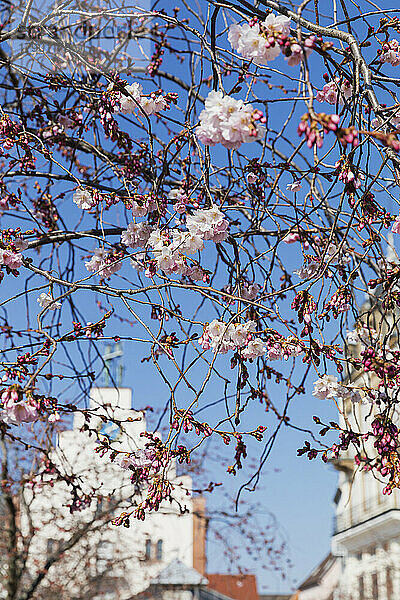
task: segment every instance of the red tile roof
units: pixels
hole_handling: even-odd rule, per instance
[[[214,573],[216,574],[205,574],[209,582],[208,587],[226,596],[235,600],[258,600],[258,596],[256,580],[256,576],[248,574],[244,575],[235,575]]]

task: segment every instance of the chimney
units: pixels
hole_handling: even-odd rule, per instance
[[[206,514],[206,498],[200,495],[192,498],[193,524],[193,568],[203,575],[206,575],[206,544],[208,521]]]

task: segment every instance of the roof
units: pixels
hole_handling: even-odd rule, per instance
[[[256,577],[252,574],[241,574],[235,575],[214,573],[216,574],[207,574],[207,578],[209,582],[208,587],[219,592],[224,595],[236,600],[258,600],[259,596],[257,590]]]
[[[208,579],[192,568],[187,566],[178,560],[174,560],[165,567],[156,577],[151,580],[150,585],[147,589],[132,597],[130,600],[159,600],[163,588],[170,588],[192,590],[196,589],[196,597],[200,600],[235,600],[235,597],[232,598],[217,591],[206,587],[208,583]]]
[[[316,586],[320,584],[324,576],[336,562],[337,558],[332,555],[333,554],[328,554],[322,562],[313,570],[309,576],[298,588],[300,591]]]
[[[206,586],[208,581],[202,574],[178,560],[175,560],[170,563],[155,577],[151,580],[150,585],[153,586],[180,586],[184,587],[199,586],[201,585]]]

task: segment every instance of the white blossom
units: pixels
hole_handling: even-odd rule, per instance
[[[141,84],[134,82],[134,83],[126,86],[125,90],[128,94],[121,94],[120,101],[120,111],[124,114],[129,114],[134,112],[138,107],[140,101],[141,95],[143,88]]]
[[[73,195],[73,200],[76,205],[81,209],[86,210],[93,208],[97,203],[93,196],[92,192],[88,189],[78,188]]]
[[[338,393],[339,385],[337,377],[330,375],[325,375],[314,383],[314,388],[313,395],[320,399],[326,399],[336,397]]]
[[[227,95],[225,97],[221,91],[211,91],[205,101],[205,108],[199,115],[200,124],[196,129],[196,134],[200,141],[206,145],[214,146],[218,143],[229,149],[234,149],[239,148],[242,143],[256,141],[264,133],[263,128],[257,125],[253,117],[254,111],[252,105],[246,104],[241,100],[237,100]]]
[[[320,267],[320,263],[317,261],[309,261],[304,264],[300,269],[294,271],[295,275],[296,273],[300,279],[307,279],[311,277],[318,271]]]
[[[259,65],[265,65],[270,61],[276,58],[282,52],[279,44],[277,38],[285,38],[289,36],[290,32],[290,19],[281,15],[275,15],[270,13],[262,23],[257,23],[240,25],[236,23],[230,26],[228,35],[228,39],[233,49],[240,54],[247,60],[250,60]]]
[[[55,310],[61,308],[61,303],[59,302],[54,301],[54,300],[50,293],[43,293],[45,292],[41,293],[37,300],[37,301],[42,308],[46,308],[49,310]]]
[[[297,180],[287,185],[286,188],[288,191],[297,192],[302,188],[301,181],[299,180]]]
[[[127,230],[123,231],[121,235],[121,242],[125,245],[131,248],[145,247],[147,243],[152,232],[151,226],[143,222],[139,223],[134,223],[132,222],[128,224]]]
[[[242,350],[242,357],[249,360],[253,360],[265,354],[267,349],[265,343],[259,338],[255,338],[249,342],[247,346]]]

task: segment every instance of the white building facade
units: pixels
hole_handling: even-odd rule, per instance
[[[339,558],[341,569],[335,600],[400,600],[400,494],[397,488],[389,495],[384,495],[385,480],[374,472],[361,467],[357,467],[354,460],[356,451],[351,443],[348,449],[335,464],[339,472],[338,490],[335,499],[336,506],[335,529],[332,540],[332,553]],[[363,434],[371,430],[371,423],[385,407],[384,401],[380,406],[367,401],[353,404],[348,400],[343,404],[340,419],[341,426],[346,430],[346,420],[353,430]],[[370,334],[386,344],[387,351],[399,345],[398,330],[394,315],[382,314],[377,307],[371,312],[369,302],[361,313],[369,316],[360,318],[361,323],[367,317]],[[357,371],[348,374],[348,380],[355,383],[359,388],[367,387],[378,390],[379,386],[376,376]],[[373,457],[376,453],[373,439],[362,440],[358,453],[362,456]],[[351,353],[360,357],[361,345],[352,343]],[[391,415],[394,422],[400,425],[400,413]]]
[[[374,472],[365,467],[363,461],[358,467],[355,461],[356,449],[350,442],[349,449],[341,454],[339,459],[332,461],[339,473],[338,487],[335,497],[335,522],[331,545],[331,555],[321,563],[293,596],[293,600],[400,600],[400,491],[395,488],[391,494],[383,495],[385,481]],[[365,399],[357,404],[347,399],[340,408],[339,423],[342,428],[364,434],[371,430],[371,424],[378,414],[384,411],[385,403],[375,404]],[[385,341],[387,351],[399,346],[397,325],[392,315],[382,315],[377,308],[371,312],[368,302],[361,311],[360,325],[368,317],[368,334]],[[355,384],[358,389],[369,388],[378,390],[379,386],[375,376],[358,371],[353,371],[347,374],[347,382]],[[357,453],[361,456],[375,457],[374,439],[362,438]],[[350,353],[359,358],[362,348],[360,342],[351,344]],[[400,427],[400,410],[396,409],[397,413],[392,416],[394,422]],[[387,393],[398,394],[395,388]]]
[[[336,462],[339,473],[339,483],[337,495],[335,531],[332,540],[332,552],[340,560],[341,570],[335,600],[396,600],[400,598],[400,495],[397,489],[390,495],[382,495],[384,484],[370,472],[361,469],[355,470],[354,463],[354,450],[349,450],[348,455]],[[371,419],[371,404],[360,404],[345,408],[349,421],[357,421],[358,426],[364,427]]]
[[[84,414],[75,413],[73,429],[61,433],[51,460],[60,471],[68,473],[86,494],[95,494],[91,504],[71,514],[68,505],[71,501],[70,489],[63,481],[51,485],[45,483],[33,494],[28,492],[28,510],[22,512],[22,528],[29,529],[29,519],[35,523],[36,534],[32,541],[28,559],[28,565],[33,577],[60,546],[72,538],[76,529],[90,522],[89,531],[75,544],[65,552],[65,556],[50,567],[48,574],[53,586],[57,584],[62,569],[62,579],[70,578],[70,598],[92,598],[96,600],[125,600],[144,590],[155,576],[173,560],[179,560],[188,567],[205,571],[205,528],[199,518],[199,510],[204,512],[204,505],[192,496],[192,482],[190,476],[177,476],[174,461],[168,472],[168,478],[173,484],[173,502],[164,502],[158,512],[149,513],[143,521],[131,518],[129,527],[118,526],[102,521],[97,528],[96,515],[109,514],[109,521],[123,512],[129,512],[141,498],[130,479],[131,471],[123,469],[116,461],[112,462],[107,454],[103,456],[98,451],[97,435],[82,430],[85,426]],[[90,417],[90,428],[98,430],[100,436],[107,435],[115,449],[125,452],[134,452],[144,448],[147,439],[139,435],[147,430],[144,413],[132,410],[131,389],[104,387],[91,390],[90,412],[111,418]],[[196,533],[198,538],[194,544]]]

